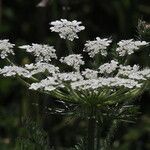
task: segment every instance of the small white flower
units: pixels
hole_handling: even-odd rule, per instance
[[[136,81],[131,79],[126,79],[115,77],[111,77],[105,78],[99,77],[101,78],[93,79],[86,80],[80,81],[78,81],[71,83],[71,87],[76,90],[96,90],[100,88],[110,87],[108,88],[116,87],[121,87],[130,88],[128,89],[136,87],[138,88],[142,85],[140,84]]]
[[[100,52],[101,55],[103,56],[107,56],[107,51],[106,50],[108,46],[109,46],[112,41],[113,40],[110,40],[106,38],[102,39],[98,37],[97,36],[96,40],[92,41],[87,41],[85,45],[85,47],[83,51],[88,52],[89,56],[92,57],[93,57]]]
[[[100,84],[98,83],[98,79],[87,79],[89,80],[78,81],[71,83],[71,85],[72,89],[79,90],[79,91],[82,90],[90,89],[93,90],[94,88],[94,90],[100,87]]]
[[[101,74],[105,74],[105,73],[109,74],[115,71],[118,67],[118,62],[113,60],[111,60],[111,63],[105,63],[99,67],[99,71]]]
[[[28,78],[30,77],[29,72],[29,71],[22,67],[14,66],[6,66],[2,69],[0,69],[0,74],[2,74],[4,76],[8,77],[17,75],[22,76]]]
[[[82,71],[82,75],[87,79],[96,79],[98,76],[98,71],[92,70],[87,68],[87,69],[84,70],[86,71]]]
[[[128,89],[136,87],[138,88],[142,85],[140,84],[136,81],[131,79],[124,79],[116,77],[102,78],[101,76],[100,78],[94,79],[85,80],[81,81],[78,81],[71,83],[71,87],[76,90],[97,90],[99,88],[103,88],[107,87],[111,88],[116,87],[121,87],[130,88]]]
[[[56,79],[55,77],[49,77],[47,78],[42,80],[38,83],[32,83],[30,87],[28,88],[31,89],[36,90],[40,89],[44,89],[46,91],[52,91],[56,89],[59,85],[60,84]]]
[[[148,45],[149,44],[145,41],[133,41],[133,39],[129,39],[131,40],[122,40],[116,44],[119,46],[116,50],[119,54],[119,56],[124,56],[127,55],[125,54],[130,55],[140,48],[142,46]]]
[[[82,23],[80,22],[75,21],[77,20],[71,21],[69,21],[65,19],[60,19],[62,20],[57,20],[50,23],[53,27],[50,27],[50,30],[53,32],[58,32],[61,38],[71,40],[69,41],[73,41],[75,38],[79,38],[77,34],[79,32],[85,29],[85,27],[83,26],[78,26]]]
[[[71,66],[78,71],[79,71],[81,65],[84,65],[84,61],[82,60],[83,58],[84,57],[80,54],[71,54],[71,55],[64,57],[63,57],[59,60],[63,63],[65,63],[70,66]]]
[[[14,55],[13,47],[16,45],[11,43],[10,44],[9,40],[5,39],[4,40],[0,40],[0,56],[3,60],[4,59],[10,54]]]
[[[139,66],[138,65],[134,65],[132,68],[130,65],[125,66],[121,65],[119,65],[118,75],[117,73],[118,77],[120,75],[124,76],[128,76],[133,73],[137,72],[139,70]]]
[[[119,68],[117,76],[121,76],[131,78],[129,79],[140,80],[145,80],[150,77],[150,69],[147,68],[142,70],[139,70],[139,66],[138,65],[134,65],[132,68],[130,65],[126,66],[120,65]]]
[[[83,80],[83,78],[79,72],[72,72],[66,73],[68,72],[64,73],[60,73],[56,74],[56,75],[58,79],[58,80],[65,81],[74,81]]]
[[[146,68],[146,69],[135,72],[134,72],[130,74],[129,73],[129,78],[136,80],[145,80],[149,78],[150,78],[150,69]]]
[[[56,58],[55,59],[57,58],[55,51],[56,53],[56,51],[53,46],[44,45],[38,44],[32,44],[32,46],[28,45],[19,46],[19,48],[24,49],[26,49],[27,52],[32,53],[33,53],[33,54],[36,58],[36,62],[47,62],[51,61],[52,58]]]
[[[54,74],[59,72],[59,68],[51,64],[38,62],[35,64],[27,64],[26,63],[25,68],[30,71],[30,74],[31,76],[39,73],[45,73],[43,72],[47,71],[51,74],[54,75],[56,75]]]

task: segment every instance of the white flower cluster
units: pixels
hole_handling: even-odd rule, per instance
[[[129,75],[129,78],[136,80],[148,80],[146,79],[150,78],[150,69],[143,69],[145,70],[138,71]]]
[[[106,63],[102,65],[99,67],[99,71],[101,74],[105,74],[105,73],[109,74],[115,71],[118,67],[118,62],[113,60],[111,60],[111,63]]]
[[[50,23],[53,27],[50,27],[51,31],[54,32],[58,32],[61,38],[71,40],[69,41],[73,41],[75,38],[79,38],[78,37],[77,33],[85,29],[85,27],[83,26],[78,26],[82,23],[80,22],[75,21],[77,20],[71,21],[69,21],[65,19],[61,19],[61,20],[54,21]]]
[[[121,65],[119,65],[118,76],[120,75],[127,76],[128,76],[132,73],[134,73],[138,71],[139,70],[139,66],[138,65],[134,65],[132,68],[130,65],[125,66]]]
[[[55,51],[56,53],[56,51],[53,46],[49,46],[44,44],[45,45],[37,44],[32,44],[32,46],[28,45],[19,46],[19,48],[24,49],[26,49],[27,52],[32,53],[33,53],[33,54],[36,58],[36,62],[47,62],[51,61],[52,58],[57,58]]]
[[[38,83],[32,83],[30,87],[28,88],[31,89],[36,90],[40,89],[44,89],[46,91],[52,91],[56,89],[56,88],[60,86],[61,87],[60,83],[57,81],[55,77],[49,77],[47,78],[42,80]]]
[[[2,69],[0,69],[0,74],[3,74],[3,76],[13,76],[17,75],[22,76],[28,78],[29,78],[36,74],[40,73],[44,73],[46,71],[51,75],[56,75],[54,74],[59,73],[59,68],[54,66],[55,65],[50,65],[52,64],[37,62],[39,63],[33,64],[26,64],[25,67],[20,67],[13,65],[15,66],[6,66]]]
[[[33,64],[26,64],[25,67],[19,67],[14,65],[10,66],[6,66],[2,69],[0,69],[0,74],[3,74],[5,76],[13,76],[17,75],[29,78],[35,79],[34,81],[42,80],[40,82],[31,84],[30,89],[36,90],[40,89],[48,91],[52,91],[58,89],[62,92],[65,90],[65,87],[72,88],[70,91],[75,90],[74,92],[78,91],[85,92],[81,90],[87,90],[91,92],[96,91],[96,92],[100,89],[105,88],[113,90],[115,86],[116,89],[124,88],[128,88],[129,90],[132,88],[140,88],[144,85],[145,81],[149,80],[150,76],[150,69],[147,68],[140,71],[140,67],[137,65],[132,66],[128,65],[129,66],[124,66],[118,63],[119,62],[111,59],[111,62],[102,64],[97,70],[87,68],[83,70],[80,66],[86,64],[83,60],[83,56],[80,54],[72,54],[68,56],[60,58],[60,63],[64,63],[74,68],[73,72],[60,72],[59,68],[49,63],[53,58],[57,58],[56,54],[56,50],[51,46],[38,44],[33,44],[31,45],[24,45],[19,47],[22,49],[26,49],[27,52],[32,53],[36,58],[37,63]],[[61,19],[60,21],[50,22],[53,27],[49,28],[54,32],[58,32],[61,38],[67,39],[72,41],[78,37],[77,33],[84,29],[84,26],[80,26],[81,22],[77,22],[76,20],[72,21],[68,21],[65,19]],[[88,41],[85,43],[85,47],[83,51],[88,52],[89,56],[93,58],[96,54],[100,53],[103,56],[107,56],[107,50],[106,50],[112,41],[112,40],[106,38],[102,39],[98,37],[93,41]],[[144,41],[135,41],[132,39],[130,40],[123,40],[118,43],[119,48],[116,48],[116,52],[118,52],[119,56],[123,56],[132,54],[142,46],[149,44]],[[0,40],[0,53],[2,60],[9,55],[7,54],[14,54],[13,50],[14,44],[9,43],[9,40]],[[41,76],[33,76],[40,73],[45,73]],[[48,78],[41,80],[41,77],[44,77],[44,75]],[[60,90],[60,88],[64,88],[64,90]]]
[[[106,50],[108,46],[109,46],[112,41],[113,40],[110,40],[106,38],[102,39],[98,37],[97,36],[96,40],[92,41],[87,41],[85,45],[85,47],[83,51],[88,52],[89,56],[93,58],[94,56],[100,52],[101,55],[103,56],[107,56],[107,51]]]
[[[96,92],[99,88],[103,88],[108,87],[108,88],[119,87],[123,87],[131,89],[132,88],[140,88],[142,85],[142,81],[144,81],[150,78],[150,69],[147,68],[142,70],[139,70],[139,66],[135,65],[132,67],[128,65],[128,66],[118,65],[118,62],[112,60],[111,63],[107,63],[103,65],[100,66],[99,71],[88,69],[88,68],[81,72],[67,72],[61,73],[59,72],[59,68],[47,63],[41,63],[25,65],[25,68],[16,66],[6,66],[2,69],[0,69],[0,74],[2,74],[5,76],[13,76],[17,75],[29,78],[34,75],[38,73],[45,72],[46,70],[50,73],[50,77],[40,81],[39,83],[35,83],[31,84],[30,89],[34,89],[35,90],[39,89],[43,89],[47,91],[51,91],[56,89],[59,88],[64,88],[66,83],[67,84],[73,88],[71,89],[78,90],[88,90],[86,89],[92,90],[96,90]],[[107,73],[109,74],[105,77],[100,77],[99,74]],[[116,70],[117,73],[112,76],[107,76],[111,73]]]
[[[96,79],[98,76],[98,71],[97,71],[90,69],[86,68],[88,69],[85,69],[85,71],[82,71],[82,75],[87,79]]]
[[[116,75],[120,76],[127,77],[131,79],[138,80],[145,80],[149,78],[150,78],[150,69],[147,68],[142,70],[139,70],[139,66],[135,65],[132,67],[130,65],[126,66],[120,65],[119,67],[118,74]]]
[[[45,71],[49,71],[47,72],[53,75],[54,75],[54,74],[59,72],[59,68],[51,64],[39,62],[38,62],[35,64],[31,63],[33,64],[27,64],[26,63],[25,68],[30,71],[30,76],[32,76],[39,73],[44,73]]]
[[[3,60],[4,59],[10,54],[14,55],[13,47],[16,45],[11,43],[10,44],[9,40],[5,39],[4,40],[0,40],[0,56]]]
[[[63,83],[68,81],[68,82],[72,81],[71,82],[82,80],[83,80],[83,77],[77,72],[71,72],[67,73],[57,73],[53,76],[52,76],[40,81],[41,82],[36,83],[32,83],[29,89],[37,90],[40,89],[44,89],[46,91],[52,91],[56,89],[61,87],[62,89],[64,86],[64,84]]]
[[[117,43],[119,47],[115,50],[119,53],[119,56],[124,56],[127,55],[125,54],[130,55],[140,48],[142,46],[148,45],[149,44],[145,41],[135,41],[132,39],[128,40],[121,40],[121,41]]]
[[[65,63],[70,66],[71,66],[78,71],[79,71],[81,65],[84,65],[84,61],[82,60],[83,58],[84,57],[80,54],[71,54],[71,55],[64,57],[63,57],[59,60],[63,63]]]
[[[64,82],[69,81],[69,85],[70,85],[72,89],[80,91],[81,90],[93,90],[97,91],[100,88],[105,88],[122,87],[131,89],[134,88],[139,88],[143,85],[137,81],[133,79],[129,79],[117,77],[111,77],[105,78],[101,77],[94,79],[88,79],[86,80],[82,79],[78,80],[79,78],[75,76],[67,76],[66,74],[62,74],[62,76],[58,78],[54,77],[50,77],[41,81],[42,82],[36,83],[31,84],[30,89],[34,89],[35,90],[39,89],[43,89],[47,91],[51,91],[56,89],[59,88],[63,88],[65,87]]]
[[[71,87],[74,89],[79,90],[87,90],[87,89],[91,90],[95,90],[99,88],[106,87],[120,87],[131,88],[138,87],[138,88],[142,85],[140,84],[136,81],[131,79],[125,79],[116,77],[104,78],[100,78],[102,77],[95,79],[91,79],[87,80],[79,81],[71,83]]]
[[[14,66],[6,66],[2,69],[0,69],[0,74],[2,74],[2,75],[7,77],[14,76],[18,75],[21,76],[28,78],[32,76],[29,75],[29,71],[22,67]]]
[[[82,75],[78,72],[71,72],[67,73],[68,72],[64,73],[60,73],[56,74],[56,75],[58,79],[58,80],[63,81],[74,81],[83,80],[83,79]]]

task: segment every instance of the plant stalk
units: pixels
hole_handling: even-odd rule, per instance
[[[95,113],[93,109],[92,110],[90,114],[90,116],[88,122],[88,130],[87,145],[87,150],[95,150],[95,138],[96,126],[96,122]]]

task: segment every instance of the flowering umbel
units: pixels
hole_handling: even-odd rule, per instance
[[[10,54],[14,55],[13,47],[16,46],[14,44],[10,43],[8,39],[3,39],[5,40],[0,40],[0,56],[3,60],[4,59]]]
[[[133,52],[139,49],[139,47],[149,44],[144,41],[133,41],[133,39],[129,39],[131,40],[122,40],[118,43],[119,47],[115,50],[119,53],[119,56],[125,56],[127,53],[127,55],[131,55],[133,53],[135,53]]]
[[[26,49],[27,52],[32,53],[34,53],[32,54],[36,57],[36,61],[39,62],[47,62],[51,61],[52,58],[55,58],[56,60],[57,57],[55,53],[56,51],[53,47],[53,46],[44,45],[38,44],[32,44],[32,46],[28,45],[24,45],[19,47],[19,48],[24,49]]]
[[[79,32],[85,29],[85,27],[83,26],[78,26],[82,23],[80,22],[75,21],[77,20],[71,21],[69,21],[65,19],[60,19],[62,20],[56,20],[58,21],[51,22],[52,27],[50,27],[50,30],[53,32],[58,32],[61,38],[71,40],[69,41],[73,41],[76,37],[77,39],[79,38],[77,34]]]
[[[100,52],[101,55],[103,56],[107,56],[107,50],[106,50],[108,46],[109,46],[112,41],[113,40],[110,40],[106,38],[102,39],[98,37],[97,36],[96,40],[92,41],[87,41],[85,45],[84,51],[87,52],[88,52],[89,56],[92,57],[93,57]]]
[[[71,54],[67,56],[57,59],[56,52],[53,46],[43,45],[39,44],[25,45],[18,47],[26,50],[27,52],[32,53],[35,57],[36,63],[27,64],[24,66],[16,66],[13,62],[10,66],[6,66],[2,69],[0,69],[0,74],[3,74],[5,76],[14,76],[16,75],[23,79],[25,78],[32,79],[28,84],[30,89],[34,90],[45,91],[53,96],[66,101],[71,101],[79,103],[95,103],[96,105],[100,103],[106,103],[110,102],[115,103],[119,100],[122,100],[130,95],[132,97],[138,95],[143,88],[148,82],[150,77],[150,68],[140,69],[139,65],[126,65],[125,62],[120,61],[120,57],[131,55],[141,47],[149,44],[145,41],[135,41],[133,39],[129,40],[122,40],[117,43],[117,47],[115,51],[115,56],[118,56],[108,62],[102,63],[96,68],[89,67],[85,68],[86,64],[84,58],[81,54]],[[50,22],[53,27],[49,28],[54,32],[58,32],[61,38],[66,39],[72,41],[76,38],[78,38],[77,33],[84,29],[84,26],[79,26],[82,22],[72,21],[68,21],[65,19],[61,19],[60,21]],[[101,55],[105,57],[112,52],[107,48],[111,46],[112,40],[106,38],[102,39],[98,37],[93,41],[87,41],[84,46],[85,46],[83,52],[87,52],[93,61],[90,63],[95,63],[94,59],[97,54]],[[8,56],[9,53],[14,54],[13,50],[14,44],[10,44],[8,40],[0,40],[0,46],[1,58],[3,59]],[[54,65],[52,59],[56,59],[59,63],[57,64],[64,64],[68,65],[68,69],[64,70],[60,65],[58,66]],[[44,74],[38,78],[37,74]],[[42,80],[41,77],[45,77]],[[122,93],[124,96],[120,96]]]

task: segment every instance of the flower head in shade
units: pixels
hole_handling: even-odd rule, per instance
[[[7,77],[14,76],[18,75],[21,76],[28,78],[32,76],[29,75],[30,72],[24,68],[22,67],[17,66],[13,65],[15,66],[6,66],[2,69],[0,69],[0,74],[2,74],[2,75]]]
[[[9,40],[5,39],[4,40],[0,40],[0,56],[3,60],[4,59],[10,54],[14,55],[13,47],[16,45],[11,43],[10,44]]]
[[[85,27],[84,26],[80,26],[81,22],[75,21],[77,20],[71,21],[69,21],[65,19],[60,19],[62,20],[57,20],[50,23],[52,26],[51,28],[50,26],[50,30],[53,32],[55,32],[59,33],[60,37],[64,39],[68,39],[68,40],[72,41],[76,38],[78,38],[78,37],[77,33],[85,29]]]
[[[30,87],[28,88],[31,89],[36,90],[40,89],[44,89],[46,91],[52,91],[56,89],[56,88],[60,86],[61,87],[60,83],[59,83],[55,77],[49,77],[45,79],[44,79],[37,83],[32,83]]]
[[[24,49],[26,49],[27,52],[32,53],[33,53],[33,54],[36,58],[36,62],[47,62],[51,61],[52,58],[56,58],[55,59],[57,58],[55,51],[56,53],[56,51],[53,46],[49,46],[44,44],[45,45],[39,44],[32,44],[31,46],[29,45],[24,45],[19,47],[19,48]]]
[[[112,41],[113,40],[110,40],[106,38],[102,39],[98,37],[97,36],[96,40],[92,41],[87,41],[85,45],[85,47],[83,51],[88,52],[88,53],[90,57],[94,57],[95,55],[99,53],[103,56],[107,56],[107,51],[106,50],[108,46],[109,46]]]
[[[79,90],[96,90],[100,88],[104,88],[106,87],[110,88],[117,87],[123,87],[127,88],[131,89],[129,88],[139,87],[142,85],[140,84],[136,81],[131,79],[126,79],[115,77],[111,77],[105,78],[101,77],[96,79],[91,79],[80,81],[78,81],[71,83],[71,87],[74,89]]]
[[[123,77],[127,77],[131,79],[138,80],[140,81],[145,80],[149,78],[150,78],[150,69],[148,68],[146,68],[142,70],[140,70],[138,65],[134,65],[132,68],[130,65],[126,66],[120,65],[119,67],[118,74],[116,75]]]
[[[61,62],[73,67],[75,70],[79,71],[81,65],[84,65],[84,61],[82,60],[83,58],[84,57],[80,54],[71,54],[71,55],[64,57],[63,56],[60,60]]]
[[[78,72],[66,72],[64,73],[60,73],[56,74],[56,75],[58,79],[58,80],[66,82],[67,81],[72,81],[72,82],[76,81],[83,80],[83,79],[82,75]]]
[[[134,53],[134,51],[136,51],[142,46],[148,45],[149,44],[145,41],[135,41],[132,39],[128,40],[121,40],[120,43],[119,41],[117,45],[120,46],[115,50],[119,53],[119,57],[120,56],[130,55]]]
[[[118,62],[113,60],[112,59],[110,63],[105,63],[99,67],[99,71],[101,74],[105,74],[105,73],[109,74],[116,70],[118,67]]]
[[[82,75],[87,79],[96,79],[98,76],[98,71],[90,69],[86,68],[88,69],[85,69],[83,72],[82,70]]]
[[[33,63],[31,64],[27,64],[25,65],[25,69],[29,70],[30,72],[30,76],[32,76],[39,73],[44,73],[46,70],[49,74],[53,75],[54,75],[54,74],[59,72],[59,67],[57,67],[51,64],[39,62],[38,62],[34,64]]]

